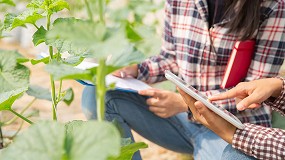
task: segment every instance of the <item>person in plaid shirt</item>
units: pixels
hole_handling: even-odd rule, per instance
[[[269,128],[249,123],[245,123],[245,128],[242,130],[237,128],[211,111],[204,105],[200,102],[195,102],[195,100],[187,94],[181,90],[179,90],[185,101],[191,108],[194,118],[212,130],[233,146],[233,148],[240,150],[248,155],[253,156],[256,158],[266,160],[271,159],[278,160],[285,160],[285,130],[274,128]],[[241,83],[229,91],[208,98],[213,101],[237,97],[238,104],[237,105],[237,109],[241,111],[248,109],[252,109],[260,107],[260,104],[263,102],[267,105],[271,106],[273,110],[280,112],[284,117],[285,113],[285,79],[280,77],[276,78],[272,78],[257,80],[250,82],[245,82]],[[238,153],[243,157],[242,153],[232,151],[231,147],[227,147],[224,154],[226,160],[235,159]],[[194,101],[196,105],[193,105]]]
[[[266,77],[273,77],[277,75],[284,59],[284,45],[285,21],[284,0],[224,0],[166,0],[165,7],[165,25],[163,35],[163,43],[160,54],[149,58],[139,64],[132,65],[118,70],[113,74],[119,77],[134,77],[148,83],[155,83],[165,80],[164,73],[165,70],[170,70],[191,85],[208,96],[220,93],[224,91],[220,86],[226,66],[234,45],[236,41],[248,39],[255,37],[256,41],[255,52],[247,75],[244,81],[249,81]],[[202,125],[193,121],[189,121],[187,117],[188,108],[180,94],[164,90],[154,89],[138,91],[139,94],[123,92],[118,90],[108,91],[106,95],[106,119],[110,121],[116,119],[123,128],[125,137],[132,137],[131,130],[132,129],[144,137],[157,144],[173,151],[184,153],[193,154],[195,159],[221,159],[224,148],[229,144],[213,132]],[[270,109],[266,105],[254,110],[237,111],[235,99],[219,100],[218,104],[235,115],[243,122],[261,125],[265,127],[271,127]],[[86,87],[83,92],[82,101],[83,112],[86,114],[87,118],[96,118],[96,102],[94,98],[94,87]],[[138,153],[134,155],[133,159],[141,159]]]

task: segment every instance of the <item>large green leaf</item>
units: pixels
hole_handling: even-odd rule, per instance
[[[1,154],[0,160],[19,160],[17,159],[26,160],[88,160],[93,159],[100,160],[104,160],[108,157],[113,156],[111,157],[118,156],[120,151],[120,137],[118,132],[114,126],[109,123],[105,122],[96,122],[92,121],[84,122],[76,121],[66,124],[66,128],[64,125],[57,122],[44,122],[40,122],[32,126],[16,138],[13,144],[12,144],[5,150]]]
[[[51,74],[53,75],[55,80],[66,79],[76,79],[87,80],[92,81],[93,74],[92,73],[90,70],[83,70],[75,68],[72,66],[64,64],[56,63],[53,63],[46,65],[45,70]]]
[[[89,121],[80,124],[75,127],[73,127],[72,132],[67,132],[67,137],[72,137],[72,144],[70,148],[69,155],[70,160],[88,160],[93,159],[100,160],[104,160],[111,156],[119,155],[120,149],[120,134],[112,124],[107,122],[97,122]],[[73,125],[71,122],[67,125]],[[76,121],[75,123],[81,123]]]
[[[52,30],[48,32],[46,36],[48,40],[52,40],[57,39],[70,42],[74,47],[84,47],[88,49],[93,55],[93,57],[100,59],[114,59],[116,61],[113,57],[120,58],[119,62],[115,63],[112,63],[113,66],[118,66],[127,65],[142,60],[142,54],[135,50],[130,42],[131,41],[136,41],[141,38],[137,35],[133,37],[129,36],[132,39],[128,39],[127,34],[136,32],[130,28],[123,27],[114,29],[110,29],[99,23],[96,24],[85,21],[63,21],[57,23]],[[132,62],[129,61],[131,58]],[[111,65],[111,63],[107,64]]]
[[[32,86],[29,86],[28,91],[26,93],[29,95],[34,97],[38,99],[42,99],[46,100],[51,101],[51,94],[49,90],[49,89],[44,88],[39,86],[34,85],[30,85]]]
[[[22,95],[22,93],[26,91],[27,89],[27,87],[22,87],[24,88],[21,88],[5,92],[1,92],[0,95],[0,111],[3,110],[10,110],[12,106],[12,105],[15,101],[17,99]]]
[[[11,0],[0,0],[0,5],[2,3],[10,5],[15,6],[15,3]]]
[[[65,138],[65,126],[55,122],[41,122],[31,126],[28,130],[22,133],[21,135],[17,136],[13,144],[12,144],[4,151],[2,155],[1,160],[20,160],[18,159],[25,160],[61,160],[62,156],[65,152],[64,148]]]
[[[18,53],[15,51],[6,51],[0,50],[0,93],[3,92],[9,91],[24,87],[28,87],[29,83],[29,78],[30,72],[28,68],[21,64],[17,63],[17,58],[21,58],[22,56]]]

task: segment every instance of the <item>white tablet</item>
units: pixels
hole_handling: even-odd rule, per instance
[[[225,108],[220,107],[214,103],[209,102],[207,97],[194,88],[190,85],[189,85],[184,81],[180,78],[175,75],[168,70],[166,70],[165,73],[165,77],[176,85],[191,96],[195,99],[199,101],[200,101],[211,110],[235,126],[240,129],[244,129],[245,126],[244,126],[238,118],[231,113],[224,109]]]

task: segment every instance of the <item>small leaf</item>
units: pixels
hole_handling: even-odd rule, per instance
[[[71,88],[67,89],[65,92],[64,90],[65,94],[63,100],[68,106],[70,105],[74,98],[74,93],[72,89],[73,88]]]
[[[16,14],[8,13],[7,13],[4,18],[4,30],[11,30],[12,24],[14,20],[14,19],[17,15]]]
[[[32,86],[29,86],[28,91],[26,93],[29,95],[34,97],[38,99],[42,99],[46,100],[51,101],[51,94],[49,90],[49,89],[44,88],[39,86],[34,85],[30,85]]]
[[[46,40],[45,37],[47,31],[46,30],[42,25],[34,34],[33,37],[33,42],[35,46],[36,46],[40,44]]]
[[[12,105],[15,101],[16,100],[28,89],[26,87],[22,87],[24,88],[20,88],[15,90],[5,92],[1,92],[0,95],[0,111],[5,110],[10,110],[12,106]]]
[[[117,157],[108,158],[108,160],[132,160],[132,158],[133,154],[139,150],[140,149],[147,148],[148,146],[148,145],[142,142],[138,142],[140,143],[134,143],[124,146],[121,148],[121,152],[119,156]]]
[[[51,74],[53,75],[55,80],[66,79],[76,79],[87,80],[92,81],[92,75],[93,75],[90,70],[81,70],[73,67],[69,65],[56,63],[54,63],[46,65],[45,70]]]
[[[62,59],[64,63],[72,66],[76,66],[80,64],[84,59],[83,57],[79,56],[70,56],[66,58],[64,58]]]
[[[14,18],[11,26],[11,30],[19,26],[26,26],[24,25],[28,23],[31,24],[35,24],[37,20],[42,18],[43,16],[36,12],[38,11],[34,10],[28,10],[26,11],[25,11],[21,14],[15,17]]]
[[[42,62],[45,64],[49,63],[50,56],[40,59],[33,59],[31,60],[31,64],[35,65]]]
[[[126,30],[127,38],[132,42],[137,42],[142,40],[143,39],[139,34],[139,33],[135,31],[133,27],[129,24],[127,25],[126,26]]]

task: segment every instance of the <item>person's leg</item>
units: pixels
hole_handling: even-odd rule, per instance
[[[256,158],[249,156],[238,150],[233,148],[230,144],[224,149],[221,159],[222,160],[256,160]]]

